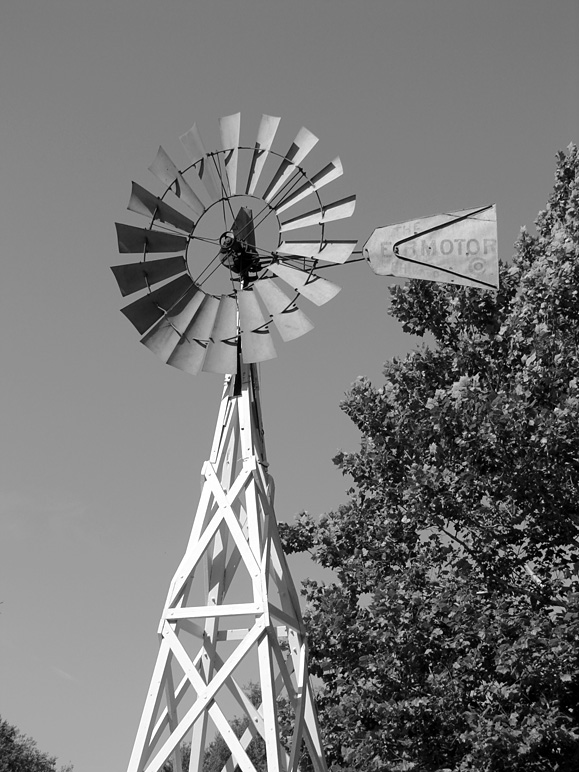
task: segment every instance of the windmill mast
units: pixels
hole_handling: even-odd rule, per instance
[[[304,740],[316,772],[326,772],[307,664],[307,647],[298,598],[281,545],[273,507],[274,485],[268,471],[261,418],[257,366],[242,364],[238,378],[226,376],[210,458],[203,465],[201,494],[187,549],[171,583],[159,626],[160,648],[127,772],[157,772],[169,758],[176,770],[182,769],[181,744],[185,739],[191,742],[190,772],[201,772],[210,724],[217,730],[230,749],[233,761],[245,772],[257,772],[247,752],[254,737],[264,738],[268,772],[297,771]],[[262,705],[254,706],[242,689],[252,673],[251,662],[256,663]],[[294,719],[288,749],[282,743],[278,705],[280,698]],[[238,740],[223,707],[233,703],[235,715],[247,718],[247,728]],[[205,575],[206,590],[199,598],[199,577]]]

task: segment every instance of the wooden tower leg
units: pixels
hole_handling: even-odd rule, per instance
[[[297,772],[304,741],[316,772],[327,772],[307,667],[307,644],[298,599],[281,545],[273,505],[273,481],[269,475],[263,438],[257,373],[254,365],[243,365],[237,378],[227,375],[210,459],[203,465],[201,494],[188,546],[171,583],[159,627],[160,647],[127,772],[159,772],[170,759],[174,772],[201,772],[206,748],[218,732],[231,752],[224,771],[257,772],[247,752],[255,737],[264,739],[268,772]],[[278,710],[293,714],[293,734],[282,739]],[[241,688],[249,681],[258,681],[262,703],[255,706]],[[246,719],[247,727],[239,739],[231,726],[233,717]],[[191,743],[189,769],[182,769],[181,744]]]

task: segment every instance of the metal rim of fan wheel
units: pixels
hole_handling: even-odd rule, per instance
[[[240,363],[252,364],[276,357],[272,327],[285,342],[307,333],[314,325],[296,303],[302,296],[319,307],[335,296],[341,288],[316,274],[322,265],[344,263],[355,249],[356,240],[326,240],[326,224],[353,215],[355,195],[323,205],[319,190],[343,174],[339,157],[309,177],[300,164],[319,140],[306,127],[300,130],[284,156],[271,149],[281,119],[263,114],[254,146],[240,144],[240,113],[220,118],[221,148],[207,152],[196,125],[179,138],[190,163],[180,171],[161,146],[149,169],[165,187],[160,197],[133,181],[128,209],[149,219],[148,228],[116,223],[119,253],[141,256],[138,261],[111,267],[123,296],[141,293],[139,298],[121,309],[142,336],[141,342],[170,365],[195,375],[201,371],[236,374]],[[261,224],[271,217],[276,222],[278,244],[264,249],[255,238]],[[210,275],[220,270],[227,285],[225,292],[217,293],[203,289]],[[283,221],[279,216],[310,196],[315,207]],[[304,228],[317,234],[315,239],[287,240],[286,233]],[[208,236],[203,225],[222,212],[221,226]],[[211,257],[203,266],[197,258],[201,249]],[[248,171],[244,186],[238,178],[242,167]],[[271,168],[270,178],[261,173]]]

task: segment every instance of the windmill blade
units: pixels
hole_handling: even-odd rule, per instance
[[[219,307],[219,299],[210,295],[205,295],[193,318],[171,354],[167,360],[167,364],[189,373],[196,374],[200,372],[204,362],[212,329],[215,323],[216,314]]]
[[[240,129],[240,112],[233,115],[222,117],[220,120],[220,126],[222,147],[226,152],[224,163],[229,185],[229,194],[234,195],[237,191],[237,178],[239,147]]]
[[[305,297],[318,306],[323,305],[334,297],[340,292],[341,288],[337,285],[309,272],[305,271],[279,263],[273,263],[268,266],[271,271],[281,278],[287,283],[297,292]]]
[[[342,264],[348,260],[357,243],[357,240],[321,241],[318,240],[314,241],[285,241],[277,248],[276,253],[283,255],[296,255],[294,256],[323,260],[328,262]]]
[[[185,251],[188,242],[187,238],[179,235],[151,229],[144,229],[119,223],[115,223],[117,234],[119,253],[149,253]]]
[[[298,164],[304,159],[319,140],[314,134],[304,127],[302,127],[293,142],[273,177],[263,196],[264,200],[269,203],[283,185],[290,177],[295,170]]]
[[[498,267],[496,205],[442,214],[410,221],[376,229],[364,246],[363,253],[374,272],[378,274],[435,281],[491,289],[498,289]]]
[[[252,288],[247,288],[237,293],[241,341],[243,360],[247,363],[255,363],[275,358],[277,354],[265,318]]]
[[[206,294],[194,284],[185,294],[146,334],[141,340],[142,343],[165,362],[167,362],[202,303]]]
[[[146,295],[121,309],[123,313],[141,334],[145,332],[180,300],[194,284],[188,274],[184,274],[176,279]]]
[[[178,229],[190,234],[194,229],[195,223],[138,184],[133,181],[131,195],[128,207],[129,210],[148,217],[153,217],[155,220],[172,225]]]
[[[313,225],[321,224],[349,217],[352,215],[355,209],[356,196],[354,195],[335,202],[321,209],[317,209],[289,220],[280,224],[280,232],[292,230]]]
[[[237,298],[239,314],[239,324],[241,333],[251,332],[265,325],[266,320],[257,300],[254,290],[255,284],[253,286],[242,290],[237,293]]]
[[[202,140],[195,123],[190,130],[184,134],[180,136],[180,140],[190,160],[195,166],[195,170],[208,195],[212,202],[219,200],[226,191],[222,191],[222,185],[218,180],[215,174],[212,157],[206,153]]]
[[[241,346],[243,361],[246,363],[258,363],[264,361],[270,360],[277,357],[277,355],[269,328],[265,327],[259,330],[241,334]]]
[[[172,189],[176,196],[180,198],[196,215],[199,219],[206,209],[203,203],[185,180],[182,175],[162,147],[160,146],[156,157],[149,169],[168,189]]]
[[[339,157],[336,158],[313,177],[310,181],[299,188],[290,195],[282,199],[280,203],[274,207],[278,215],[292,206],[299,201],[305,198],[326,185],[343,174],[343,168]]]
[[[295,302],[278,287],[272,279],[262,279],[254,285],[256,290],[268,311],[276,328],[285,343],[309,332],[314,326],[307,316],[296,306]]]
[[[203,367],[203,371],[225,374],[232,374],[237,372],[237,342],[238,338],[237,323],[237,304],[234,297],[223,295],[220,300],[214,327],[211,333],[211,342],[208,347]]]
[[[190,340],[185,337],[181,337],[178,342],[173,353],[166,363],[175,368],[193,375],[197,375],[201,372],[206,355],[207,350],[209,343],[195,339]]]
[[[247,183],[246,190],[246,195],[253,195],[255,190],[274,138],[281,119],[278,117],[271,116],[264,114],[261,119]]]
[[[187,267],[183,255],[164,259],[140,262],[111,267],[120,289],[122,296],[126,296],[147,288],[152,285],[185,271]]]

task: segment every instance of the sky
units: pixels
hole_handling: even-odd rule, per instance
[[[197,502],[201,464],[208,457],[221,391],[220,375],[190,376],[165,366],[145,349],[119,309],[123,304],[109,266],[119,262],[114,221],[137,224],[126,211],[132,179],[151,189],[156,182],[147,170],[160,144],[185,166],[178,138],[197,121],[207,146],[219,146],[218,118],[241,110],[243,139],[253,144],[261,113],[281,116],[280,133],[289,141],[305,125],[321,139],[312,154],[316,171],[339,154],[346,170],[338,190],[358,196],[355,216],[328,233],[365,242],[374,228],[420,216],[497,202],[500,256],[508,262],[521,225],[530,228],[552,189],[556,152],[579,138],[579,6],[575,0],[284,0],[5,0],[0,31],[0,206],[2,399],[0,411],[0,714],[77,772],[101,772],[126,768],[157,650],[156,628],[169,582],[185,547]],[[356,450],[360,437],[338,406],[355,377],[365,375],[379,385],[383,362],[423,344],[404,333],[388,313],[390,279],[376,276],[361,262],[336,268],[329,277],[344,288],[326,307],[306,309],[316,326],[307,336],[280,347],[278,358],[261,366],[263,411],[270,470],[275,479],[277,519],[290,522],[300,510],[319,515],[346,501],[349,483],[330,461],[339,449]],[[292,559],[295,579],[328,577],[304,559]]]

